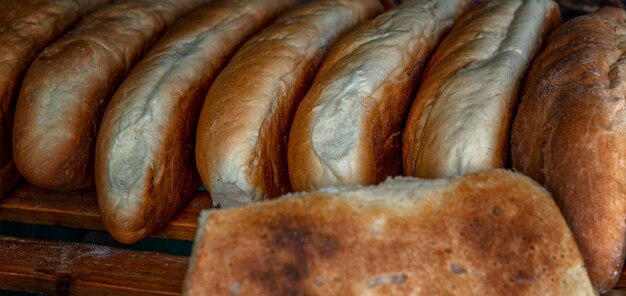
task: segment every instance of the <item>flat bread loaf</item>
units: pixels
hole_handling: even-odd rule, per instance
[[[546,190],[525,176],[502,170],[495,170],[462,178],[431,180],[400,178],[372,187],[331,188],[226,210],[203,211],[184,290],[185,295],[499,295],[595,295],[578,248],[557,206]]]

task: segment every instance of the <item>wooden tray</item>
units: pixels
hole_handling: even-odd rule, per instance
[[[5,237],[0,236],[0,289],[23,291],[53,295],[65,294],[76,295],[179,295],[187,265],[187,257],[86,244]],[[41,189],[28,184],[22,184],[0,201],[0,221],[7,221],[49,225],[58,225],[91,230],[104,230],[99,214],[95,192],[63,192]],[[205,192],[198,192],[173,220],[169,225],[155,236],[185,240],[194,240],[199,212],[212,206],[209,194]],[[615,289],[626,290],[626,272],[623,271]]]
[[[0,289],[56,295],[179,295],[182,290],[182,284],[187,267],[188,257],[151,252],[138,251],[97,245],[0,236]],[[29,184],[22,184],[13,190],[4,198],[0,200],[0,221],[18,222],[43,225],[56,225],[91,230],[105,230],[99,214],[95,192],[62,192],[38,188]],[[198,225],[197,221],[200,211],[212,207],[212,202],[207,192],[198,192],[167,226],[154,236],[184,240],[193,240]]]
[[[33,224],[54,225],[93,230],[105,230],[99,212],[95,192],[64,192],[42,189],[29,184],[22,184],[9,193],[4,199],[0,199],[0,221],[20,222]],[[207,192],[197,192],[188,203],[177,215],[166,228],[153,236],[186,240],[194,240],[198,222],[198,215],[202,209],[209,209],[213,206],[210,196]]]
[[[57,295],[177,295],[182,292],[182,284],[187,267],[188,257],[156,253],[130,250],[87,244],[15,238],[0,236],[0,289]]]

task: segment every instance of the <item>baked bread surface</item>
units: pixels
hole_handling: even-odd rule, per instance
[[[594,285],[599,291],[606,291],[614,286],[619,277],[624,260],[626,233],[626,130],[625,96],[626,92],[626,64],[624,60],[626,48],[626,12],[622,9],[606,7],[594,13],[576,18],[565,23],[552,34],[545,50],[535,61],[529,72],[518,112],[513,125],[512,138],[512,159],[514,168],[543,184],[554,196],[579,245]]]
[[[2,0],[0,4],[0,74],[0,126],[0,199],[18,181],[19,175],[12,156],[12,134],[14,110],[21,83],[26,71],[39,52],[46,46],[58,38],[83,16],[102,4],[109,2],[109,0],[84,0],[80,1],[72,0],[47,1],[43,0]]]
[[[245,40],[268,24],[280,13],[295,4],[297,0],[216,0],[193,11],[176,22],[135,67],[116,92],[107,108],[98,135],[95,170],[97,191],[101,214],[109,232],[118,240],[128,243],[134,242],[163,227],[200,185],[200,181],[194,157],[195,132],[202,104],[208,90],[216,76]]]
[[[469,7],[472,1],[460,0],[443,1],[429,0],[405,1],[400,5],[359,26],[340,40],[331,50],[319,69],[314,83],[297,110],[291,130],[288,147],[288,159],[289,175],[292,187],[295,191],[310,190],[337,184],[373,184],[382,181],[388,176],[401,175],[401,131],[412,100],[422,68],[431,52],[459,15]]]
[[[18,170],[32,184],[45,188],[71,190],[91,188],[94,184],[94,165],[95,143],[100,121],[111,96],[141,56],[177,18],[207,0],[125,0],[108,5],[87,16],[70,32],[44,50],[35,60],[25,76],[16,107],[13,134],[13,155]]]
[[[420,84],[420,89],[413,104],[403,135],[403,166],[405,175],[426,178],[448,177],[508,166],[510,131],[513,113],[518,101],[518,89],[530,62],[539,50],[543,40],[559,22],[559,9],[557,4],[550,0],[539,0],[527,1],[495,0],[475,8],[461,18],[441,44],[431,59]]]
[[[386,182],[376,187],[330,188],[226,210],[203,211],[184,290],[185,295],[491,295],[595,295],[576,244],[558,208],[546,190],[525,176],[500,169],[461,178],[432,180],[400,178]]]
[[[384,10],[378,0],[318,0],[301,6],[288,12],[265,30],[254,37],[245,44],[215,81],[205,100],[198,130],[198,138],[196,151],[198,168],[215,204],[225,207],[240,203],[276,197],[291,191],[287,166],[287,140],[296,109],[312,83],[317,69],[333,43],[344,33],[361,21],[371,18]]]

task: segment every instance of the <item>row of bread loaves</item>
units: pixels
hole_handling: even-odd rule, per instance
[[[524,286],[528,295],[545,292],[549,281],[558,281],[555,294],[564,294],[575,286],[585,294],[590,283],[601,292],[613,287],[624,262],[626,235],[626,190],[623,100],[626,89],[621,85],[626,36],[626,11],[609,7],[564,23],[547,39],[559,22],[559,6],[551,0],[493,0],[476,6],[472,0],[406,0],[401,2],[374,0],[179,0],[65,1],[7,0],[0,2],[0,58],[7,77],[0,77],[0,197],[10,189],[21,175],[36,186],[64,190],[96,188],[104,225],[119,242],[134,243],[163,227],[203,182],[221,208],[278,197],[289,192],[308,191],[336,185],[373,185],[400,174],[424,178],[467,177],[433,181],[397,180],[367,189],[329,190],[207,215],[202,222],[220,224],[219,228],[201,227],[187,286],[192,295],[195,283],[212,282],[215,290],[257,294],[344,291],[348,294],[434,292],[428,285],[449,272],[456,283],[441,291],[495,294]],[[578,247],[547,194],[522,176],[501,171],[473,174],[509,166],[514,167],[543,185],[553,194]],[[244,244],[284,250],[280,255],[246,246],[232,258],[223,251],[237,248],[223,233]],[[473,276],[492,274],[503,286],[477,283]],[[471,258],[509,262],[507,266],[480,267]],[[377,261],[374,254],[400,246],[388,260]],[[214,264],[233,266],[220,275],[205,267]],[[471,212],[476,203],[491,205],[488,213]],[[432,274],[416,267],[415,260],[438,271]],[[484,242],[486,249],[471,245],[470,236]],[[277,264],[251,264],[255,260],[270,260]],[[352,248],[364,259],[348,257]],[[524,222],[520,215],[537,214]],[[341,232],[359,239],[337,237]]]
[[[228,73],[233,73],[248,85],[229,85],[225,88],[231,91],[255,89],[257,95],[268,95],[264,98],[257,98],[259,110],[268,109],[279,100],[282,109],[289,108],[293,114],[301,96],[306,93],[320,63],[335,40],[360,22],[383,12],[383,4],[377,0],[317,0],[291,9],[302,1],[293,0],[137,1],[127,0],[104,6],[84,19],[67,34],[44,50],[33,62],[23,81],[15,113],[13,136],[13,155],[17,168],[28,181],[40,187],[65,190],[96,188],[101,212],[106,227],[116,239],[128,243],[144,238],[165,225],[201,183],[194,156],[196,130],[201,108],[208,91],[218,92],[221,84],[229,84]],[[285,110],[273,114],[270,128],[279,127],[288,132],[290,119],[279,119]],[[232,63],[217,80],[216,87],[211,88],[212,83],[234,55]],[[250,72],[244,80],[238,67]],[[204,114],[218,109],[207,105]],[[394,7],[393,2],[384,1],[384,7]],[[278,140],[268,139],[270,148]],[[245,111],[243,104],[234,109]],[[272,26],[256,34],[273,22]]]

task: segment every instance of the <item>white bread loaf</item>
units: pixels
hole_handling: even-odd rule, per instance
[[[403,162],[405,175],[427,178],[447,177],[507,166],[510,127],[513,113],[518,101],[518,90],[526,69],[546,36],[559,21],[558,5],[550,0],[494,0],[472,10],[462,17],[438,48],[430,61],[408,119],[403,137]]]
[[[269,24],[284,11],[297,4],[298,0],[215,0],[197,8],[177,21],[140,61],[116,91],[108,105],[98,133],[95,158],[95,179],[100,211],[106,228],[114,238],[125,243],[132,243],[144,238],[164,226],[201,185],[194,157],[195,132],[204,99],[215,78],[242,44],[253,35]]]
[[[24,78],[16,106],[12,139],[13,156],[17,169],[31,183],[39,187],[62,190],[77,190],[93,188],[96,138],[102,116],[111,97],[133,67],[147,51],[177,19],[209,0],[121,0],[102,7],[85,17],[70,31],[43,51],[32,63]]]
[[[288,148],[288,159],[289,175],[292,187],[295,191],[310,190],[335,184],[373,184],[382,181],[388,176],[401,175],[401,131],[423,66],[440,39],[450,28],[459,15],[468,8],[472,1],[466,0],[409,0],[360,26],[344,37],[333,47],[317,74],[315,82],[298,108],[292,126]]]
[[[14,109],[23,78],[31,63],[45,47],[64,34],[82,17],[98,7],[111,1],[109,0],[59,0],[55,1],[43,0],[1,0],[0,5],[0,160],[0,199],[21,179],[12,157],[12,134]]]
[[[382,12],[383,8],[377,0],[317,0],[301,6],[286,13],[272,25],[248,41],[238,52],[233,59],[217,78],[206,97],[198,126],[196,152],[197,165],[204,184],[210,192],[214,202],[224,207],[239,203],[276,197],[291,191],[287,168],[287,141],[291,125],[296,109],[312,83],[316,72],[331,45],[343,34],[360,22]]]

